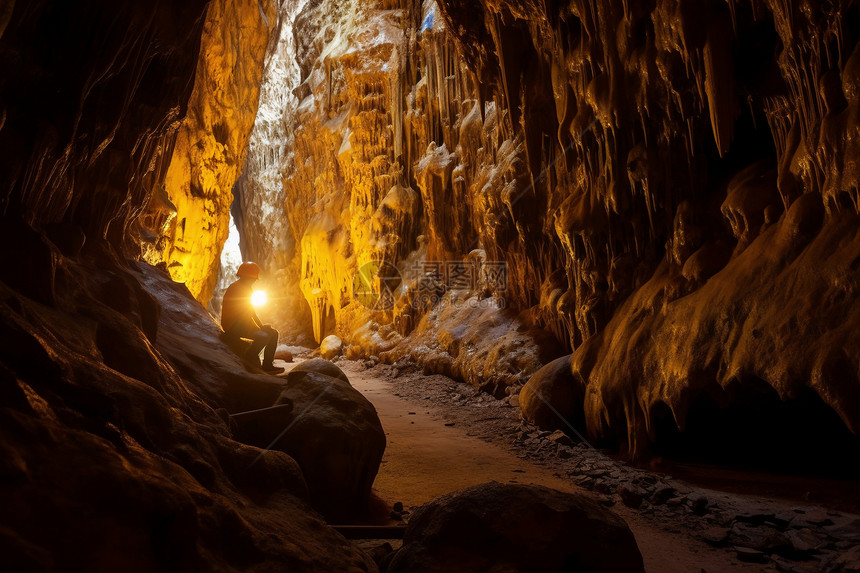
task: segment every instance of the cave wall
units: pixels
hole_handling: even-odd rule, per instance
[[[648,2],[575,1],[571,3],[443,0],[435,2],[309,3],[298,16],[301,101],[292,124],[293,152],[283,163],[285,206],[298,274],[283,285],[284,290],[301,290],[311,311],[317,340],[329,331],[322,318],[333,311],[339,333],[351,338],[355,354],[376,354],[391,361],[408,354],[426,366],[482,385],[495,372],[513,372],[504,382],[514,389],[548,357],[560,353],[536,334],[548,333],[570,353],[575,379],[587,389],[584,409],[593,435],[613,435],[636,452],[652,437],[651,410],[667,406],[682,429],[688,404],[703,392],[730,403],[734,386],[762,380],[787,400],[810,388],[854,430],[860,420],[857,405],[860,352],[849,333],[856,327],[857,169],[858,113],[856,87],[858,8],[851,2],[654,1]],[[390,307],[368,309],[351,295],[355,273],[372,260],[390,261],[402,278]],[[502,320],[528,336],[489,351],[498,339],[486,336]],[[466,289],[456,289],[446,266],[474,262],[475,276]],[[497,309],[482,309],[481,332],[465,332],[476,319],[467,301],[492,300]],[[533,360],[508,359],[526,344]]]
[[[96,1],[77,6],[39,0],[3,4],[13,8],[2,37],[1,92],[4,120],[1,131],[0,208],[5,216],[22,219],[38,229],[75,227],[96,238],[107,238],[120,248],[139,249],[132,237],[140,214],[167,172],[177,126],[184,116],[199,51],[199,41],[207,3],[201,0],[183,4],[179,9],[169,2],[157,2],[146,9],[133,5],[114,7],[112,3]]]
[[[228,412],[268,406],[282,390],[269,376],[249,374],[218,337],[220,330],[185,286],[173,282],[163,270],[135,260],[141,253],[138,219],[163,183],[194,84],[208,2],[121,3],[93,0],[70,2],[3,2],[0,13],[0,233],[0,418],[0,571],[271,571],[276,570],[377,571],[371,559],[326,525],[308,504],[306,484],[296,463],[288,455],[235,442]]]
[[[266,54],[281,22],[278,2],[274,0],[218,0],[210,3],[203,26],[199,60],[186,116],[179,127],[163,185],[152,189],[152,199],[141,224],[145,259],[153,263],[164,261],[176,281],[184,283],[204,305],[212,297],[219,268],[221,251],[229,232],[229,213],[233,198],[232,190],[245,163],[252,126],[257,116],[262,72]]]

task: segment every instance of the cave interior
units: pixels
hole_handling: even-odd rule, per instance
[[[308,447],[272,441],[273,425],[232,415],[267,408],[316,404],[314,384],[329,383],[343,401],[359,400],[338,368],[272,378],[244,366],[219,339],[220,302],[241,261],[256,261],[269,301],[260,312],[281,332],[280,360],[302,355],[381,364],[449,377],[471,391],[513,405],[526,425],[585,439],[614,460],[707,482],[712,470],[790,478],[799,500],[809,479],[834,485],[841,509],[860,510],[860,303],[860,6],[852,0],[205,0],[135,2],[4,0],[0,6],[0,454],[0,545],[12,570],[120,570],[376,570],[371,558],[324,524],[358,517],[338,511],[369,491],[386,443],[371,405],[356,404],[347,432],[369,437],[359,445],[338,435],[349,460],[330,461],[351,478],[335,502],[314,483],[329,479],[309,449],[317,430],[295,425]],[[375,468],[353,468],[358,450]]]

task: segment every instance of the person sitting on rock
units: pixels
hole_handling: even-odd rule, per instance
[[[222,304],[221,323],[224,333],[224,339],[230,346],[235,348],[240,338],[252,339],[252,344],[243,357],[245,361],[269,373],[283,373],[283,368],[274,366],[273,362],[279,338],[279,332],[269,325],[263,324],[256,313],[252,302],[253,286],[260,276],[259,266],[252,262],[243,262],[237,272],[238,279],[229,286],[224,295]],[[265,348],[262,366],[259,357],[260,351]]]

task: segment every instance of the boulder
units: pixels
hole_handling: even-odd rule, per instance
[[[274,359],[279,359],[289,363],[293,362],[293,355],[286,345],[281,345],[277,348]]]
[[[325,359],[329,360],[340,355],[343,349],[343,343],[341,339],[335,335],[330,335],[323,339],[320,345],[320,355]]]
[[[588,572],[623,571],[629,573],[644,571],[643,561],[632,533],[620,518],[586,497],[534,485],[512,485],[493,482],[476,486],[441,497],[418,509],[406,528],[403,547],[395,554],[390,563],[388,573],[419,571],[427,573],[456,571],[462,573],[483,571]]]
[[[237,420],[236,439],[256,446],[278,450],[288,454],[298,462],[307,483],[312,505],[331,522],[353,519],[365,509],[386,445],[385,434],[373,405],[343,378],[310,371],[298,371],[298,367],[287,375],[288,384],[274,406],[292,403],[292,408],[272,408],[249,423]]]
[[[328,360],[320,358],[314,358],[298,363],[291,371],[291,373],[304,372],[314,372],[337,378],[349,383],[348,377],[338,366]]]
[[[581,433],[585,428],[583,413],[584,388],[572,374],[570,363],[570,354],[551,361],[533,374],[520,392],[518,399],[523,419],[545,430],[568,429],[568,424],[572,424]]]

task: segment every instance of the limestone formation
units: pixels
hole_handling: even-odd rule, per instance
[[[205,304],[213,294],[220,262],[221,250],[227,238],[233,187],[245,162],[251,130],[257,113],[263,65],[269,42],[279,20],[278,3],[274,0],[217,0],[209,3],[200,44],[200,54],[186,116],[178,130],[169,164],[163,183],[154,188],[148,211],[140,224],[145,228],[142,236],[146,259],[153,263],[165,261],[174,280],[185,284],[196,298]]]
[[[554,357],[572,351],[572,374],[587,387],[583,406],[591,436],[613,439],[636,454],[658,439],[654,411],[682,430],[691,404],[703,398],[727,405],[763,381],[786,407],[820,401],[838,415],[846,433],[857,429],[860,349],[849,332],[857,327],[856,303],[858,199],[854,157],[858,117],[856,8],[849,2],[627,2],[579,0],[569,3],[441,0],[434,2],[308,2],[298,14],[296,55],[301,74],[292,92],[302,100],[286,118],[294,145],[281,164],[285,198],[270,207],[243,202],[243,217],[250,222],[274,207],[289,219],[287,248],[266,254],[292,270],[282,289],[303,294],[318,341],[331,332],[333,320],[348,337],[351,354],[415,357],[429,371],[449,373],[484,389],[520,384]],[[524,333],[519,351],[499,340],[499,350],[463,354],[459,327],[476,319],[469,299],[495,303],[497,323],[513,317],[511,330]],[[353,294],[356,278],[374,260],[390,270],[370,276],[379,296],[371,305]],[[552,335],[560,349],[531,334],[532,328]]]
[[[514,391],[547,363],[553,381],[568,377],[552,360],[567,354],[590,437],[610,439],[632,454],[705,443],[714,448],[753,443],[750,453],[777,452],[789,460],[805,439],[824,460],[831,446],[850,464],[860,426],[860,304],[860,198],[857,157],[860,152],[860,10],[851,0],[656,0],[652,1],[376,0],[130,2],[32,0],[3,3],[0,12],[0,419],[0,531],[4,569],[56,569],[69,563],[91,571],[260,569],[374,570],[365,557],[324,526],[304,502],[305,486],[293,459],[234,441],[228,413],[272,403],[280,393],[279,381],[246,374],[217,341],[217,327],[189,297],[209,298],[233,192],[242,251],[265,264],[282,323],[314,333],[317,343],[337,330],[353,355],[371,354],[388,363],[412,357],[428,372],[445,372],[498,396]],[[306,478],[314,467],[346,469],[353,501],[367,494],[384,442],[365,404],[344,400],[360,413],[369,438],[357,446],[333,430],[333,458],[311,459],[323,446],[295,452]],[[299,372],[292,401],[299,406],[317,382],[352,397],[345,381]],[[162,271],[133,261],[161,255]],[[264,112],[255,118],[258,92],[266,93]],[[317,422],[334,427],[335,414],[321,414]],[[172,287],[162,269],[187,283]],[[795,547],[809,547],[810,539],[786,539]]]
[[[489,571],[601,572],[616,571],[644,571],[641,555],[631,532],[621,519],[595,502],[582,496],[560,492],[541,486],[492,483],[476,486],[441,497],[419,508],[409,522],[404,537],[404,545],[394,556],[386,570],[390,573],[417,571],[435,572],[452,571],[468,572]]]

